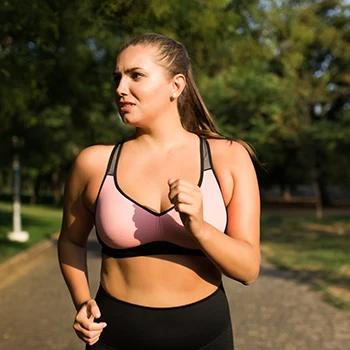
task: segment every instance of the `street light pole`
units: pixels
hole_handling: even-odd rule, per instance
[[[15,154],[14,154],[12,167],[14,176],[13,195],[13,231],[7,234],[7,238],[12,241],[24,242],[28,241],[29,237],[28,232],[22,231],[21,220],[21,175],[20,158],[17,152],[19,145],[19,139],[17,136],[13,136],[12,141],[13,146],[15,150]]]

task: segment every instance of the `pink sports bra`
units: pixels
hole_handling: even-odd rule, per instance
[[[102,253],[108,256],[118,258],[164,254],[177,254],[205,256],[199,246],[183,226],[179,213],[172,207],[162,213],[156,213],[132,199],[119,187],[116,176],[117,165],[124,141],[115,146],[111,154],[106,173],[98,193],[95,215],[95,225],[97,237],[102,247]],[[204,220],[224,233],[227,222],[227,213],[219,185],[213,169],[209,144],[206,139],[200,138],[201,169],[198,185],[202,191]]]

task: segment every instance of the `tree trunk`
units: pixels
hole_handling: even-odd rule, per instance
[[[35,185],[34,181],[30,181],[29,187],[30,189],[30,199],[29,201],[30,205],[35,205],[37,202],[37,198],[35,194]]]
[[[319,177],[319,184],[321,193],[321,197],[322,203],[324,207],[328,207],[332,205],[330,198],[327,188],[326,182],[325,179],[325,175],[321,173],[321,174]]]
[[[33,183],[32,182],[31,190],[31,194],[30,203],[34,205],[36,204],[39,198],[40,192],[40,190],[42,179],[41,175],[37,175]]]
[[[1,192],[4,193],[10,193],[12,190],[12,169],[8,170],[3,170],[2,173],[2,177]]]
[[[291,201],[291,196],[292,198],[290,188],[288,185],[285,185],[282,193],[282,198],[283,196],[284,201],[289,202]]]
[[[59,168],[59,170],[54,173],[53,172],[52,178],[53,182],[54,198],[54,205],[59,207],[62,201],[62,193],[63,195],[62,188],[62,180],[61,178],[62,172]]]
[[[316,199],[316,218],[318,219],[322,219],[323,217],[323,209],[322,196],[320,187],[319,182],[315,179],[313,182],[313,188],[315,193]]]
[[[312,183],[315,194],[316,200],[316,218],[318,219],[322,219],[323,217],[323,206],[322,193],[321,176],[319,166],[316,160],[313,164],[312,174],[313,179]]]
[[[280,194],[284,201],[289,202],[291,199],[290,185],[288,183],[286,179],[286,174],[285,167],[282,167],[280,171],[279,185],[280,189]]]

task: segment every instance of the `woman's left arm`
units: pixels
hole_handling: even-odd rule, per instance
[[[229,145],[225,142],[222,146],[231,178],[224,183],[232,183],[232,189],[227,207],[227,226],[225,234],[203,220],[203,212],[202,195],[199,188],[183,180],[169,180],[169,197],[175,208],[179,212],[184,225],[188,231],[198,243],[204,252],[223,274],[246,285],[251,284],[258,276],[260,269],[260,200],[257,176],[251,159],[246,149],[237,142],[233,142]]]

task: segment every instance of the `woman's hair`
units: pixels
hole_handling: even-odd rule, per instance
[[[225,139],[231,140],[219,133],[209,112],[201,96],[193,77],[191,64],[191,60],[185,48],[181,43],[163,35],[152,33],[146,33],[133,38],[121,47],[119,54],[128,47],[141,45],[154,47],[157,49],[158,63],[166,69],[171,78],[178,74],[183,74],[186,79],[186,84],[184,89],[177,99],[178,109],[182,124],[185,130],[207,138]],[[251,147],[242,140],[234,139],[245,147],[253,158],[259,162],[256,157],[255,153]]]

